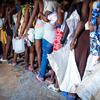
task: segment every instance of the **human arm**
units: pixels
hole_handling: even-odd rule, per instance
[[[24,18],[24,22],[23,20],[22,26],[20,32],[21,37],[24,33],[26,27],[28,23],[30,16],[30,11],[29,13],[30,5],[27,4],[25,13]]]
[[[73,49],[75,48],[76,42],[78,37],[80,33],[84,28],[85,24],[88,20],[89,14],[89,2],[91,1],[87,0],[84,0],[83,3],[81,13],[81,18],[79,22],[78,23],[76,30],[74,34],[74,36],[70,45],[70,48]]]
[[[16,34],[18,31],[20,24],[20,23],[22,12],[20,9],[17,16],[16,27],[16,29],[14,35],[15,37],[16,35]]]
[[[34,21],[36,14],[37,16],[39,4],[38,0],[35,0],[34,5],[34,11],[33,9],[32,15],[29,20],[28,24],[25,30],[25,35],[29,29],[32,25],[33,19]]]
[[[69,29],[67,23],[65,23],[65,26],[63,34],[61,41],[61,44],[64,44],[68,35],[69,31]]]

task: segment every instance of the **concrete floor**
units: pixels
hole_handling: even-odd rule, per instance
[[[32,73],[23,69],[22,66],[20,66],[16,68],[15,68],[11,66],[6,63],[2,63],[4,64],[0,64],[0,100],[66,100],[66,98],[60,95],[62,94],[58,93],[57,93],[53,91],[48,89],[46,83],[39,83],[35,78],[35,74]]]

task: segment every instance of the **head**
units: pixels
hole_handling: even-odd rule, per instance
[[[73,2],[75,0],[63,0],[61,3],[62,7],[63,5],[63,10],[65,11],[69,11],[68,10]]]
[[[64,10],[63,5],[61,3],[57,8],[57,13],[61,13],[62,12],[63,14]]]

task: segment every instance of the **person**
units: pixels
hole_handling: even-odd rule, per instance
[[[77,95],[81,98],[79,99],[86,100],[92,100],[90,99],[98,100],[98,99],[100,96],[100,90],[99,92],[100,88],[100,84],[99,86],[100,79],[99,75],[100,77],[100,63],[95,64],[92,66],[91,66],[91,62],[94,62],[95,60],[95,58],[91,57],[90,61],[90,65],[91,67],[89,70],[89,67],[87,71],[89,72],[87,74],[78,87],[77,87],[76,91]]]
[[[27,36],[24,37],[25,39],[25,69],[28,69],[28,67],[30,71],[33,71],[34,66],[33,68],[34,63],[33,65],[34,59],[34,29],[32,28],[30,28],[28,32]],[[23,18],[24,16],[23,21],[21,25],[19,33],[20,33],[23,38],[24,32],[27,25],[32,12],[32,8],[29,2],[25,2],[27,3],[23,6],[22,5],[22,10],[23,16]],[[29,49],[29,64],[28,61],[28,47]]]
[[[48,10],[50,11],[55,10],[56,6],[56,1],[48,0],[35,0],[34,3],[34,9],[31,17],[28,23],[28,27],[27,25],[25,32],[26,34],[28,30],[31,26],[34,19],[35,22],[36,20],[36,24],[34,28],[35,28],[35,45],[37,56],[37,62],[38,62],[37,66],[37,70],[39,71],[41,62],[41,41],[43,37],[43,25],[44,25],[43,21],[39,19],[38,15],[40,14],[38,13],[45,14],[45,11]]]
[[[37,18],[38,18],[38,13],[40,12],[40,13],[43,13],[43,0],[34,0],[33,2],[34,2],[34,9],[32,13],[32,15],[29,20],[28,23],[26,23],[27,26],[24,31],[25,34],[27,34],[30,27],[33,26],[33,22],[35,24],[36,21],[36,25],[35,25],[35,33],[36,33],[36,26],[37,26],[38,22],[40,22],[40,23],[43,26],[43,23],[39,20],[39,21],[37,21]],[[36,39],[35,46],[36,47],[37,57],[38,58],[38,65],[37,65],[38,71],[40,67],[40,62],[41,62],[41,37]],[[42,30],[43,30],[43,27],[41,27],[41,29],[38,29],[42,31],[39,31],[39,34],[41,35],[41,34],[43,34],[43,31]],[[29,66],[29,70],[31,70],[32,72],[34,65]],[[35,49],[34,49],[34,44],[32,48],[33,48],[32,52],[34,52]],[[34,57],[32,57],[34,62]],[[38,34],[37,34],[38,35]],[[35,36],[36,36],[36,35]]]
[[[70,29],[66,30],[67,34],[66,32],[67,36],[66,34],[66,42],[64,43],[64,47],[63,47],[57,51],[55,52],[54,52],[48,56],[50,64],[54,71],[57,77],[59,86],[61,91],[72,93],[75,93],[75,90],[77,86],[80,82],[81,81],[80,76],[76,63],[75,58],[74,51],[71,51],[70,48],[71,39],[72,40],[74,35],[74,31],[76,30],[77,25],[80,20],[80,16],[81,16],[80,12],[80,8],[81,4],[80,3],[78,4],[72,4],[68,11],[67,20],[66,18],[67,27],[65,27],[65,29],[68,28]],[[73,77],[73,73],[74,75],[74,80]],[[60,60],[59,58],[60,56]]]
[[[51,53],[53,49],[53,45],[55,37],[55,30],[54,26],[57,19],[57,16],[56,11],[52,11],[52,12],[48,10],[46,12],[45,10],[45,15],[43,16],[44,15],[40,15],[43,20],[45,21],[44,26],[44,33],[42,41],[42,58],[40,70],[39,76],[38,74],[36,77],[39,81],[43,81],[45,79],[45,75],[47,67],[48,60],[47,62],[48,58],[47,60],[47,55]]]
[[[88,40],[90,40],[90,43],[89,43],[89,41],[87,41],[87,40],[85,41],[87,46],[85,48],[87,48],[88,51],[87,57],[85,57],[85,60],[84,59],[81,61],[82,62],[81,64],[81,66],[84,66],[79,68],[81,73],[81,78],[83,77],[87,61],[87,60],[89,53],[94,55],[93,52],[96,51],[95,48],[94,48],[92,43],[96,44],[94,43],[91,38],[89,39],[89,36],[87,37],[88,38]],[[83,15],[82,15],[82,18],[76,31],[75,34],[74,38],[73,39],[71,43],[71,48],[75,48],[75,43],[76,43],[75,40],[77,41],[78,37],[81,34],[79,32],[82,31],[82,29],[84,28],[84,24],[86,23],[86,21],[88,21],[88,19],[90,20],[89,18],[89,15],[86,14],[83,10],[83,13],[82,13]],[[89,3],[90,3],[90,1],[88,1],[86,2],[85,0],[83,5],[84,5],[85,9],[88,9],[87,11],[89,12],[88,10],[89,10],[88,7],[89,7]],[[100,48],[99,45],[97,44],[98,45],[98,50],[97,51],[100,51]],[[81,54],[82,55],[82,50],[81,53],[79,54],[79,52],[78,52],[78,56]],[[90,37],[94,35],[91,35],[91,33],[90,33]],[[99,22],[97,18],[97,23]],[[80,44],[80,43],[77,43],[77,44]],[[90,44],[90,45],[87,45],[87,44]],[[90,48],[90,51],[89,51],[89,48]],[[84,51],[83,51],[83,54],[84,54]],[[88,28],[88,30],[90,29]],[[93,51],[91,52],[91,50]],[[83,63],[84,61],[85,63]],[[89,33],[89,30],[88,33]],[[80,48],[77,48],[80,49]],[[82,49],[83,50],[84,48]],[[98,54],[99,52],[97,53]],[[90,12],[91,13],[91,11]],[[98,41],[98,39],[97,40]],[[81,58],[79,57],[79,58]],[[99,59],[99,57],[98,58]],[[84,20],[83,20],[84,19]],[[80,27],[81,26],[81,27]],[[97,32],[98,33],[98,32]],[[83,34],[82,35],[83,35]],[[99,36],[99,35],[98,35]],[[86,41],[87,41],[87,42]],[[92,42],[91,41],[92,41]],[[91,45],[92,44],[92,45]],[[91,48],[92,47],[92,48]],[[92,49],[93,48],[93,49]],[[94,50],[93,50],[94,49]],[[85,50],[86,51],[86,50]],[[83,64],[82,63],[83,63]]]
[[[0,40],[2,44],[3,55],[2,56],[0,60],[2,61],[6,61],[5,56],[6,42],[7,44],[6,36],[7,38],[6,29],[6,25],[5,21],[6,23],[5,19],[6,21],[5,14],[3,12],[4,7],[3,3],[1,7],[0,18]]]
[[[61,48],[62,47],[61,40],[61,39],[63,35],[64,28],[66,16],[66,13],[64,13],[64,9],[63,5],[59,5],[57,8],[57,20],[55,24],[55,28],[56,26],[55,31],[56,35],[54,41],[53,48],[53,52],[55,52]],[[51,75],[50,80],[46,80],[49,84],[48,88],[50,89],[53,88],[55,90],[59,91],[59,87],[57,79],[53,70],[51,68],[50,72],[51,70]]]
[[[6,11],[6,21],[7,25],[5,26],[7,26],[6,30],[7,36],[7,41],[5,53],[5,58],[8,62],[8,54],[10,54],[12,50],[11,47],[12,40],[13,34],[13,29],[14,23],[13,16],[11,15],[9,15],[9,13],[11,10],[12,7],[13,9],[14,2],[8,2],[7,5],[6,9],[5,7]]]
[[[22,16],[21,5],[20,7],[21,3],[21,2],[22,1],[18,0],[15,2],[15,6],[14,4],[13,10],[12,8],[9,12],[9,16],[13,16],[14,22],[15,23],[13,27],[13,39],[17,37],[16,36],[20,35],[18,34],[18,30],[20,26],[21,14]],[[17,54],[15,53],[15,49],[14,51],[13,60],[13,62],[7,62],[13,66],[16,66],[17,62]],[[14,49],[14,45],[13,44],[13,49]],[[14,41],[12,40],[13,41],[12,43],[12,45]]]
[[[99,0],[95,0],[97,1],[93,2],[92,12],[90,13],[93,15],[91,15],[89,23],[90,27],[90,53],[93,55],[98,56],[98,59],[96,60],[100,61],[100,23],[97,22],[97,20],[100,16],[99,12],[100,10],[100,1]]]
[[[80,22],[78,23],[77,29],[76,28],[75,34],[70,46],[71,46],[71,49],[75,48],[75,46],[78,41],[77,40],[79,35],[80,35],[80,33],[82,30],[84,28],[85,24],[88,21],[88,18],[89,18],[89,4],[90,4],[91,0],[85,0],[83,1],[83,5],[82,5],[82,16],[81,16],[81,19]],[[92,69],[94,65],[93,64],[95,62],[95,60],[97,60],[97,57],[94,56],[94,57],[93,56],[91,57],[91,55],[90,54],[87,61],[87,65],[86,65],[86,68],[84,73],[84,76],[83,76],[82,81],[84,81],[87,82],[89,80],[89,76],[88,75],[90,74],[88,73],[89,71],[92,72],[89,70],[89,68]],[[82,85],[84,85],[83,87],[83,91],[85,91],[83,95],[85,95],[85,93],[87,93],[87,91],[90,91],[89,93],[90,93],[91,96],[91,89],[94,89],[91,87],[92,84],[91,84],[91,81],[90,84],[87,86],[87,85],[84,85],[84,82],[81,82],[81,85],[79,85],[77,89],[79,89]],[[87,87],[90,86],[91,87],[91,89],[90,88],[86,88],[84,89],[85,86]],[[99,22],[99,19],[97,18],[97,23],[100,24]],[[79,93],[82,92],[82,90],[80,90],[80,92],[76,92],[78,95]],[[91,59],[93,59],[92,61],[93,61],[92,65],[91,65]],[[85,81],[85,78],[87,81]],[[93,83],[94,85],[95,83]],[[90,79],[91,79],[91,76]],[[87,89],[87,90],[84,90]],[[94,0],[93,0],[94,1]],[[100,46],[100,45],[99,45]],[[91,46],[90,47],[91,47]],[[94,68],[95,69],[95,68]],[[86,73],[87,73],[87,74]],[[92,77],[93,77],[93,76]],[[88,77],[88,78],[87,77]],[[91,84],[91,85],[90,85]],[[79,95],[80,96],[80,95]],[[89,96],[90,97],[90,96]]]

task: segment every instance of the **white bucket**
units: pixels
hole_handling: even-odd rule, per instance
[[[23,53],[25,50],[24,39],[20,39],[17,37],[18,38],[13,38],[13,42],[12,40],[13,44],[13,49],[15,52],[16,53]]]

